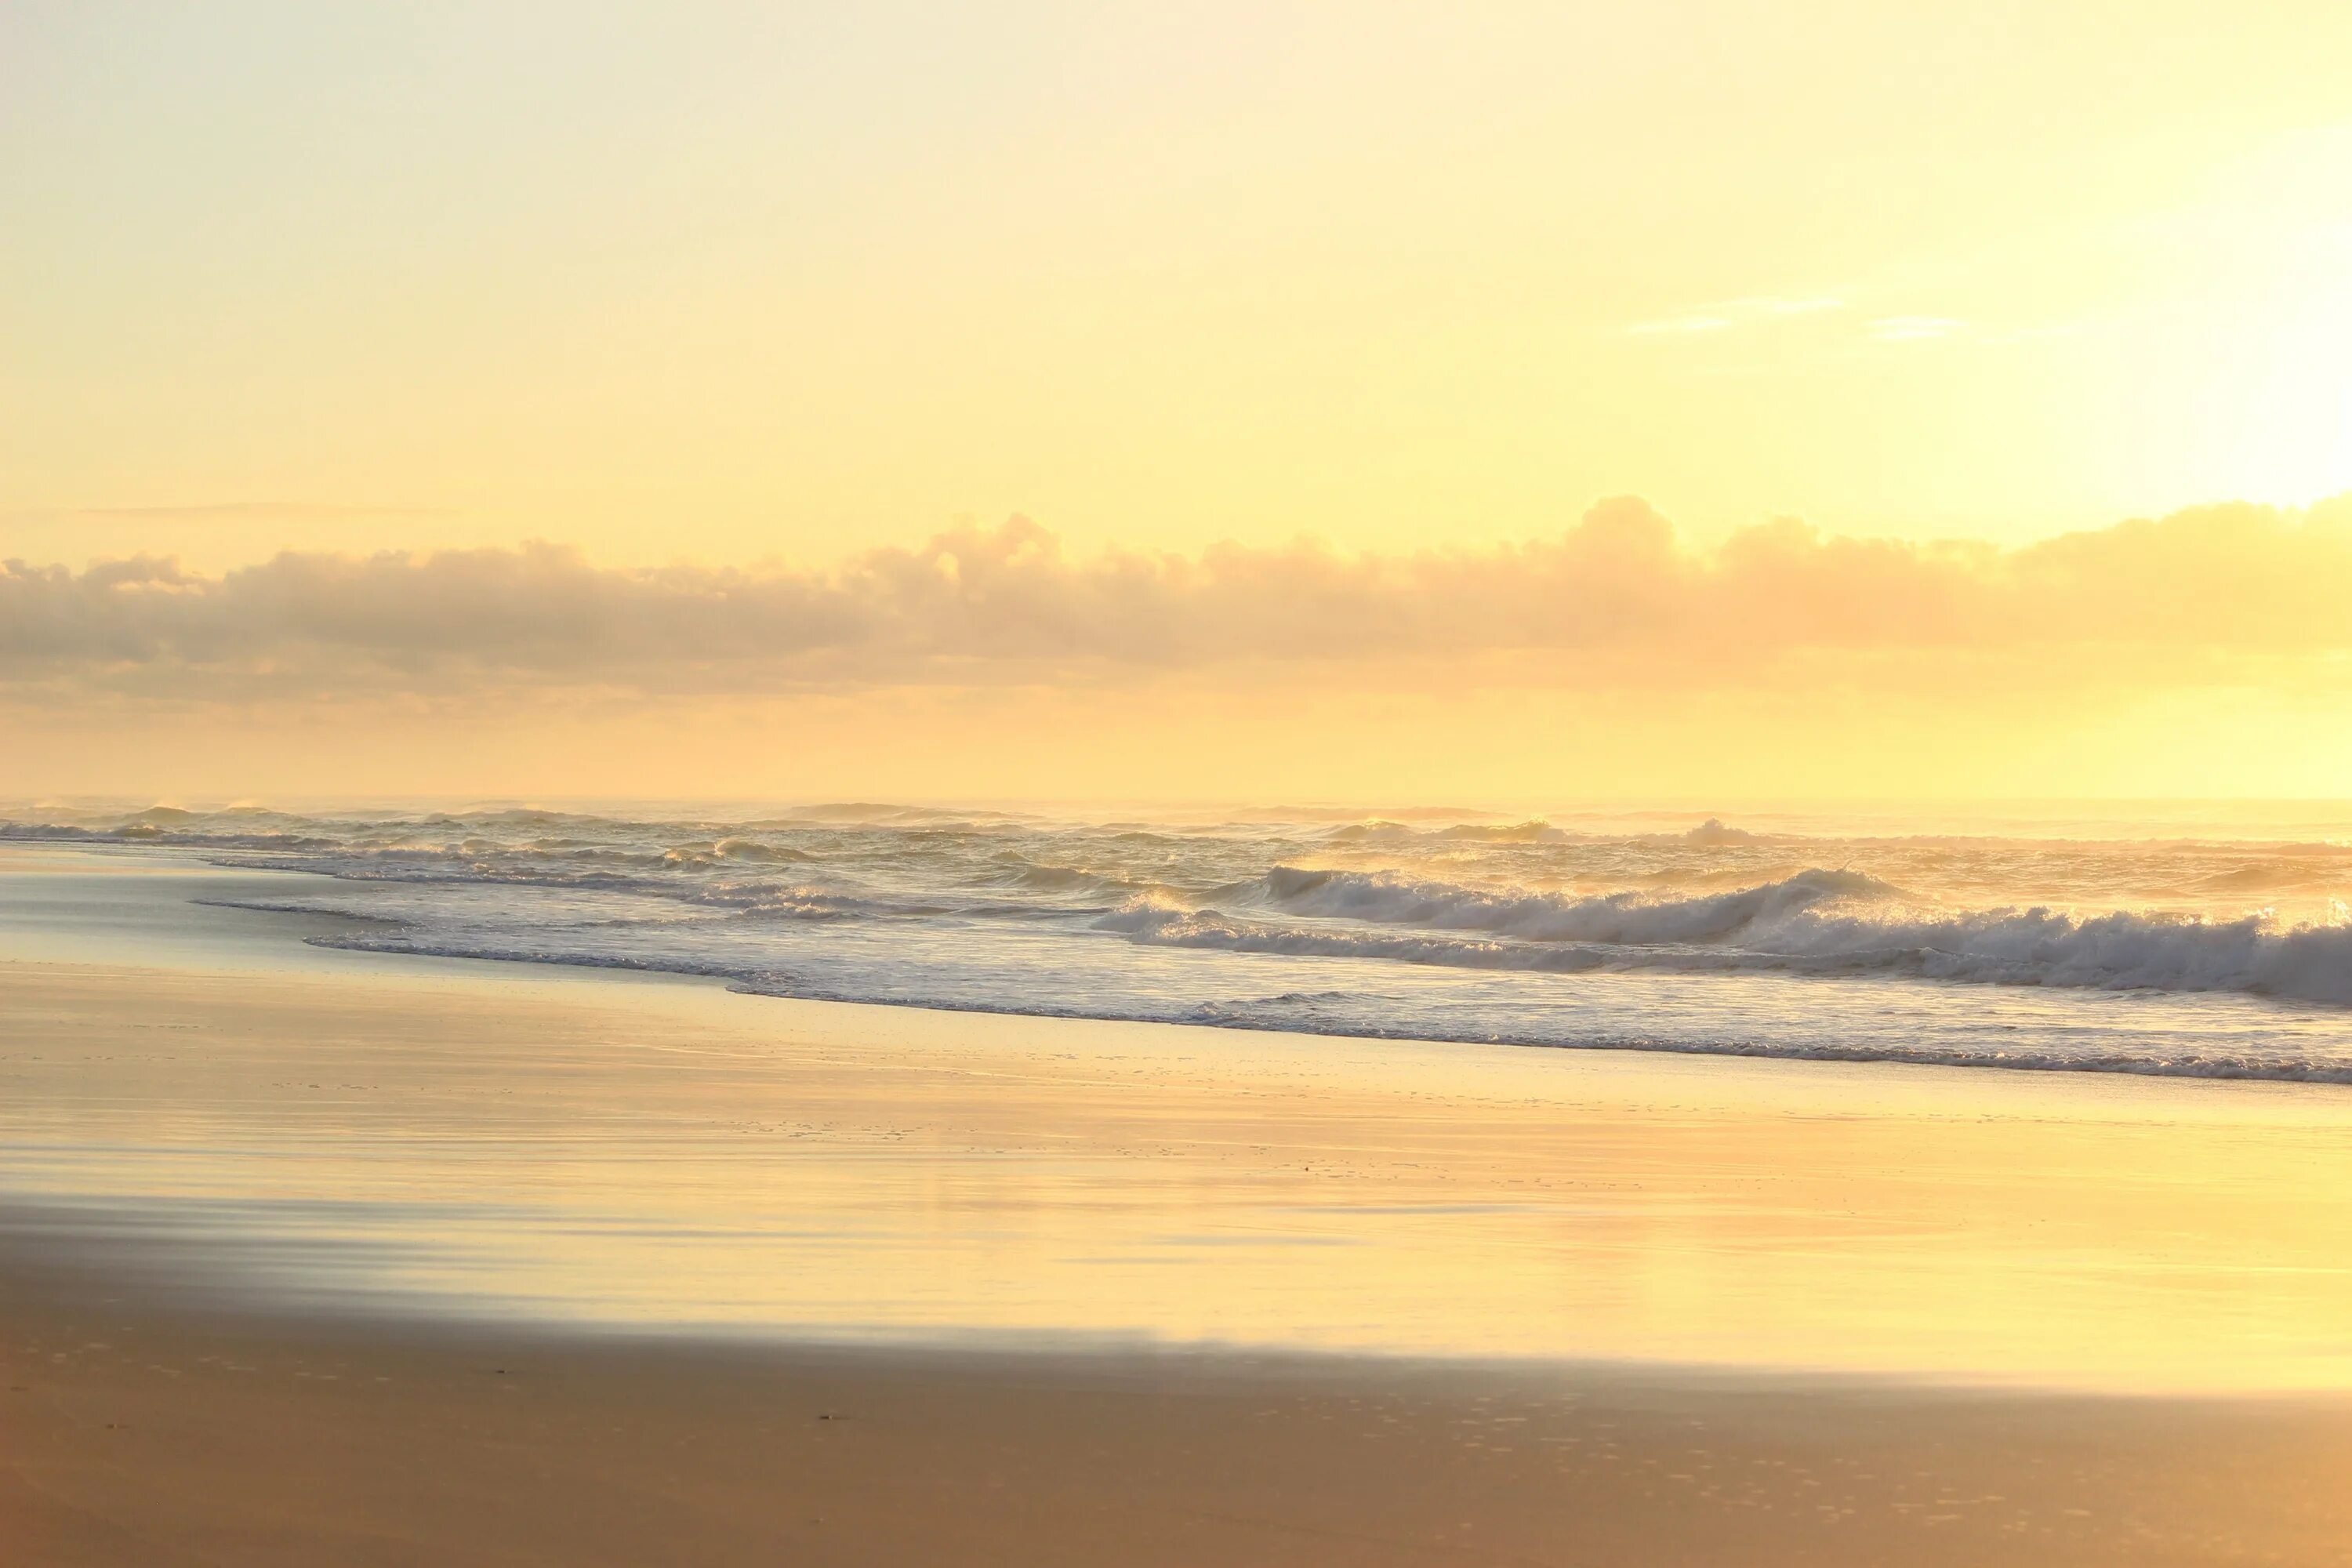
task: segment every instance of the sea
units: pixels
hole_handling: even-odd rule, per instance
[[[350,950],[716,976],[743,993],[941,1009],[1159,1022],[1353,1037],[2032,1070],[2352,1083],[2352,805],[2306,803],[1774,807],[1742,812],[1603,806],[1504,811],[1450,806],[981,807],[885,803],[297,805],[24,802],[0,807],[0,838],[161,849],[224,866],[307,873],[295,892],[252,906],[334,918],[319,943]]]

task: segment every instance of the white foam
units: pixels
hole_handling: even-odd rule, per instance
[[[2116,911],[2086,916],[2042,907],[1935,912],[1892,885],[1855,872],[1815,869],[1735,891],[1673,900],[1622,892],[1594,897],[1475,889],[1372,874],[1275,868],[1265,880],[1262,903],[1278,912],[1365,924],[1423,928],[1429,934],[1280,924],[1139,900],[1097,923],[1141,941],[1247,952],[1382,957],[1418,963],[1556,973],[1602,968],[1885,974],[1978,984],[2190,992],[2236,992],[2352,1005],[2352,924],[2289,926],[2263,914],[2222,921],[2186,916]],[[1490,940],[1466,940],[1435,933],[1463,931],[1488,933]]]

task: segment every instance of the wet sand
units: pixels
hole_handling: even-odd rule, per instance
[[[794,1347],[180,1310],[17,1245],[0,1250],[0,1561],[68,1568],[175,1568],[181,1564],[1004,1563],[1009,1564],[2319,1564],[2352,1562],[2352,1415],[2333,1401],[2140,1401],[1674,1376],[1621,1370],[1173,1352],[1094,1356]]]
[[[295,940],[316,923],[191,905],[228,873],[55,854],[0,886],[0,1562],[44,1563],[2339,1563],[2352,1561],[2352,1095],[2336,1089],[1433,1047],[777,1002],[688,982],[320,952]]]

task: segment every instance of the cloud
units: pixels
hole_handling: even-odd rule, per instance
[[[2352,496],[2298,513],[2242,504],[2198,509],[2016,547],[1833,536],[1790,520],[1747,528],[1713,551],[1692,550],[1642,500],[1607,500],[1557,537],[1473,550],[1352,555],[1307,542],[1271,549],[1223,543],[1194,555],[1113,552],[1077,559],[1029,521],[943,532],[919,547],[877,549],[827,569],[596,566],[562,545],[366,555],[303,551],[215,576],[142,555],[87,568],[0,564],[0,693],[22,703],[74,702],[104,693],[181,701],[337,699],[374,692],[460,700],[550,686],[640,693],[1116,682],[1176,672],[1275,671],[1330,688],[1476,666],[1496,679],[1593,689],[1955,678],[1990,661],[2049,682],[2086,674],[2151,687],[2342,668],[2352,643]]]

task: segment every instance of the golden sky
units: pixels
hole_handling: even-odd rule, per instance
[[[996,795],[1540,798],[1886,793],[2352,795],[2347,513],[2352,448],[2352,6],[2328,3],[1912,5],[1792,0],[1476,5],[112,5],[26,3],[0,11],[0,790]]]

